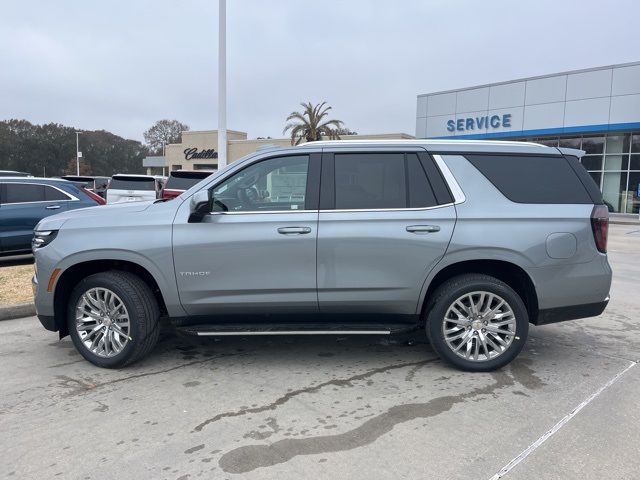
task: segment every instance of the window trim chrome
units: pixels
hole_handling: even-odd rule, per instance
[[[427,207],[418,207],[396,208],[365,209],[329,209],[319,210],[320,213],[329,213],[336,212],[340,213],[357,212],[393,212],[416,211],[424,211],[437,209],[452,206],[455,204],[453,203],[448,203]]]
[[[209,212],[209,215],[237,215],[260,214],[278,214],[301,213],[318,213],[320,210],[308,210],[300,209],[298,210],[292,209],[290,210],[262,210],[240,211],[217,211]]]
[[[432,156],[437,166],[440,170],[446,182],[449,187],[454,198],[453,205],[462,203],[466,201],[466,197],[462,189],[440,154],[433,154]]]
[[[0,182],[0,185],[37,185],[54,188],[68,197],[67,199],[61,200],[47,200],[24,202],[14,202],[0,203],[0,205],[27,205],[32,204],[53,203],[79,201],[81,200],[74,195],[69,193],[54,185],[38,182]]]

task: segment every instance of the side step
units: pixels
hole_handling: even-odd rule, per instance
[[[203,336],[230,336],[285,335],[387,335],[409,331],[413,329],[416,325],[398,324],[364,324],[360,323],[346,324],[272,324],[261,324],[222,323],[218,324],[205,324],[177,327],[177,331],[190,335]]]

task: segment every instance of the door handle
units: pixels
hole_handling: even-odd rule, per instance
[[[412,225],[406,227],[406,231],[411,233],[415,233],[419,234],[424,233],[432,233],[440,231],[440,226],[434,225]]]
[[[307,234],[311,232],[311,228],[309,227],[281,227],[277,229],[278,233],[285,235],[298,235]]]
[[[62,207],[59,205],[49,205],[44,208],[48,210],[54,210],[59,209]]]

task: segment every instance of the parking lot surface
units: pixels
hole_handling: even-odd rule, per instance
[[[61,340],[41,327],[36,317],[0,322],[0,476],[12,478],[76,478],[80,479],[147,478],[190,479],[202,478],[293,479],[309,478],[356,479],[399,478],[459,479],[602,478],[630,479],[639,477],[640,411],[640,318],[640,227],[612,224],[609,242],[610,260],[614,270],[612,300],[603,316],[531,329],[527,345],[517,360],[501,371],[484,374],[461,373],[438,360],[421,332],[401,337],[225,337],[219,340],[163,335],[155,351],[147,359],[124,370],[109,371],[92,366],[77,354],[69,338]]]

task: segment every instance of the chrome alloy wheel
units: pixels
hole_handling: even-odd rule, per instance
[[[492,360],[506,351],[510,346],[514,339],[516,331],[516,319],[512,309],[506,301],[498,295],[485,291],[474,291],[461,296],[451,304],[446,312],[442,328],[445,340],[448,346],[456,355],[467,360],[477,362]]]
[[[105,358],[112,357],[122,352],[130,338],[130,323],[128,311],[120,298],[112,291],[106,288],[98,287],[87,290],[79,299],[76,306],[76,329],[81,341],[88,350],[97,356]]]

